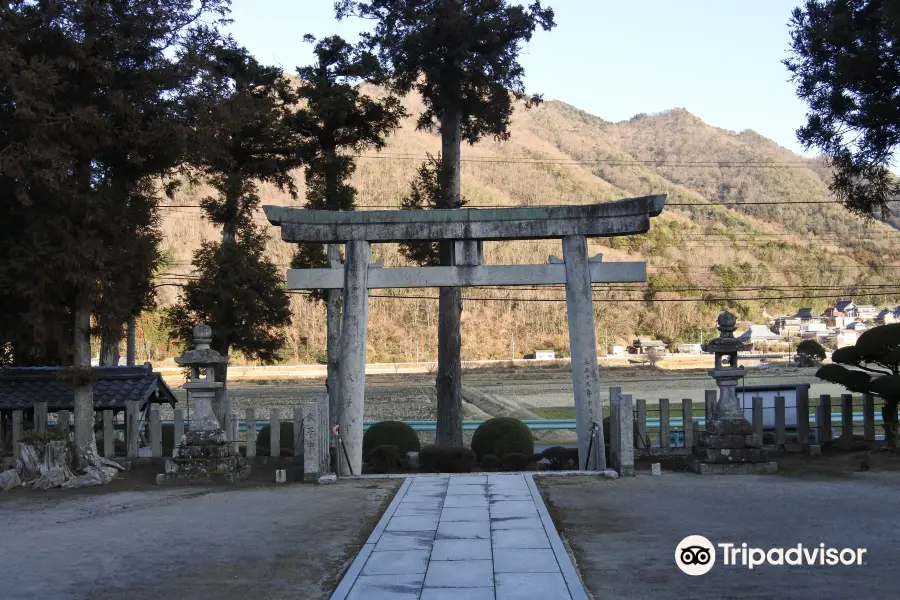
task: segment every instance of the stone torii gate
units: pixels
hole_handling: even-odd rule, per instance
[[[280,227],[283,241],[294,243],[346,244],[344,267],[288,270],[287,289],[343,289],[343,309],[339,348],[338,415],[330,415],[330,422],[339,424],[353,473],[361,473],[368,300],[368,289],[399,288],[542,285],[565,284],[580,466],[596,470],[605,468],[603,429],[591,427],[602,418],[591,283],[646,282],[646,263],[638,262],[605,263],[588,257],[586,238],[633,235],[648,232],[651,218],[662,213],[666,195],[655,195],[587,205],[515,208],[419,210],[392,210],[345,212],[301,209],[269,205],[263,207],[270,224]],[[370,244],[410,241],[454,241],[456,247],[453,266],[386,268],[370,263]],[[482,241],[549,239],[562,239],[563,260],[551,257],[549,265],[483,265]],[[339,461],[341,472],[347,471],[346,461]]]

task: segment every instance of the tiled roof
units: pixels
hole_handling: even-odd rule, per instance
[[[36,401],[47,400],[49,412],[74,409],[74,382],[58,377],[60,367],[5,367],[0,370],[0,410],[14,410],[31,408]],[[96,410],[111,409],[125,409],[127,401],[139,400],[142,407],[149,401],[158,403],[167,402],[174,406],[176,399],[171,389],[163,380],[160,374],[153,371],[149,362],[142,366],[110,367],[96,367],[91,370],[94,377],[93,398]]]

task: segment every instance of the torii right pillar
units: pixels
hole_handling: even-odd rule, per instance
[[[600,395],[600,384],[589,259],[586,237],[581,235],[571,235],[563,238],[563,252],[566,274],[566,300],[576,418],[576,425],[580,467],[584,470],[604,470],[606,466]]]

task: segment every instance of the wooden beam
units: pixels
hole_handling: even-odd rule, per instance
[[[564,264],[537,265],[404,267],[400,268],[368,268],[367,289],[441,287],[512,286],[525,285],[561,285],[566,283],[566,268]],[[287,273],[287,287],[292,290],[313,289],[342,289],[344,284],[344,267],[313,269],[290,269]],[[646,281],[646,262],[624,262],[604,263],[591,262],[589,266],[592,283],[625,283]]]
[[[350,241],[386,242],[456,240],[516,240],[560,238],[570,235],[601,237],[646,233],[649,229],[650,218],[661,213],[667,196],[663,194],[585,205],[540,207],[522,207],[474,209],[346,211],[312,210],[268,205],[263,207],[270,223],[281,227],[283,241],[296,243],[305,242],[338,243]]]

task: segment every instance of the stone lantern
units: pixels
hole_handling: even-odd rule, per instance
[[[762,441],[759,436],[754,434],[752,425],[745,417],[736,392],[737,382],[746,375],[746,370],[738,364],[738,352],[749,350],[753,345],[743,343],[733,335],[737,320],[731,312],[722,312],[716,321],[721,335],[702,346],[702,351],[714,353],[715,359],[714,368],[708,372],[715,380],[719,390],[719,395],[712,414],[707,416],[706,429],[693,449],[694,458],[692,469],[699,474],[746,474],[775,472],[778,463],[768,461],[768,454],[762,447]]]
[[[246,478],[251,470],[241,456],[233,453],[232,444],[227,441],[226,435],[216,417],[212,407],[216,393],[224,384],[215,380],[215,365],[227,364],[229,358],[210,348],[212,330],[208,325],[200,324],[193,328],[194,348],[175,358],[175,362],[190,369],[189,380],[182,386],[190,392],[195,404],[195,410],[187,433],[176,438],[172,459],[166,461],[166,472],[157,476],[157,484],[183,483],[188,484],[219,481],[232,482]]]

